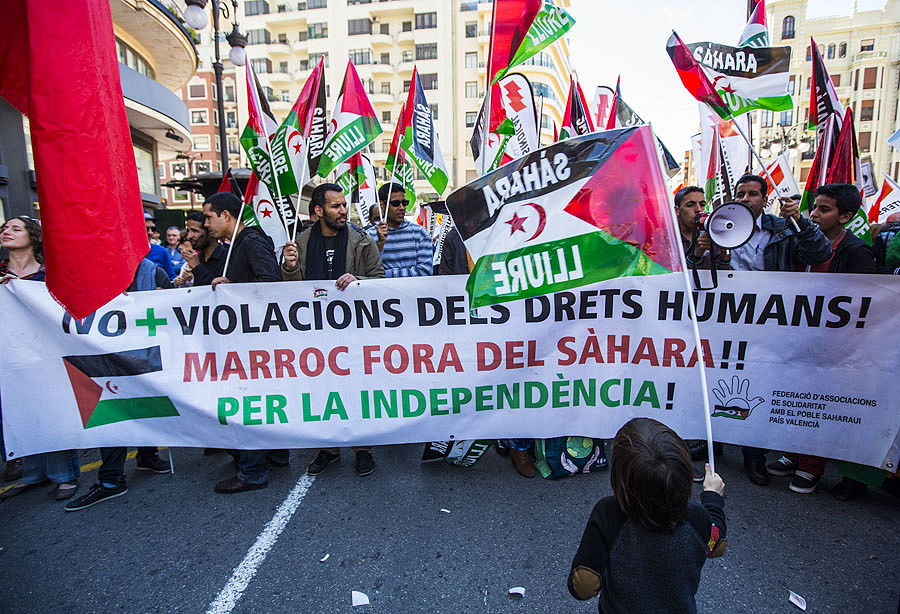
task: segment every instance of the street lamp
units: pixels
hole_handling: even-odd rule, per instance
[[[219,120],[220,155],[223,174],[228,169],[228,151],[225,121],[223,77],[223,66],[220,56],[220,27],[219,23],[220,15],[226,20],[230,17],[228,4],[221,0],[212,0],[214,53],[215,59],[213,66],[216,82],[217,94],[217,104]],[[231,0],[230,14],[234,17],[232,31],[225,37],[231,48],[229,58],[235,66],[243,66],[246,61],[246,54],[245,50],[248,40],[238,29],[236,21],[237,13],[237,0]],[[206,9],[207,0],[185,0],[186,6],[183,15],[186,23],[196,30],[203,30],[208,24]]]

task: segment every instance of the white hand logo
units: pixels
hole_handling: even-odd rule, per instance
[[[745,420],[756,407],[765,402],[764,398],[760,396],[750,397],[749,392],[749,379],[741,379],[737,376],[733,376],[730,386],[724,379],[719,379],[718,386],[711,391],[719,402],[715,405],[712,415],[735,418]]]

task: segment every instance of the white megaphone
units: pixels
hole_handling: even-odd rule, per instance
[[[698,230],[707,232],[712,243],[724,249],[735,249],[745,244],[753,235],[755,224],[755,217],[753,211],[746,204],[736,201],[732,201],[721,204],[710,213],[700,213],[695,220],[695,225]]]

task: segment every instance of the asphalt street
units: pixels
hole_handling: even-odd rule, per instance
[[[198,449],[173,449],[176,475],[136,473],[133,459],[125,466],[130,488],[125,496],[70,514],[50,497],[50,486],[38,488],[0,505],[0,576],[2,583],[1,611],[6,614],[33,612],[209,612],[265,612],[442,613],[597,612],[596,601],[578,602],[568,594],[565,583],[570,563],[593,503],[611,492],[607,472],[555,481],[519,478],[509,461],[491,451],[472,469],[420,463],[421,444],[376,448],[377,472],[363,479],[355,475],[351,450],[310,484],[281,532],[261,546],[257,539],[303,475],[313,451],[294,451],[288,468],[273,469],[266,490],[229,496],[214,494],[213,483],[232,474],[230,457],[223,454],[204,457]],[[697,599],[700,612],[792,613],[801,611],[788,602],[788,589],[806,598],[809,613],[897,613],[900,583],[900,500],[877,489],[859,500],[839,504],[824,487],[810,496],[790,493],[787,478],[774,478],[769,488],[751,485],[743,476],[738,449],[728,445],[716,468],[726,481],[729,547],[725,557],[707,561]],[[247,556],[256,567],[255,575],[234,583],[233,573]],[[367,594],[371,605],[350,607],[353,590]],[[83,475],[81,494],[97,479],[95,469]],[[224,588],[244,585],[244,590],[229,590],[231,602],[216,601]],[[82,452],[83,465],[98,460],[97,451]],[[825,484],[828,488],[839,479],[830,464]],[[510,597],[508,588],[523,586],[524,598]]]

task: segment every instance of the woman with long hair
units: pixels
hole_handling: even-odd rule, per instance
[[[19,216],[8,219],[0,228],[0,247],[6,249],[9,255],[9,259],[0,261],[0,284],[5,284],[14,279],[37,281],[44,281],[45,273],[43,262],[41,227],[38,221],[27,216]],[[7,499],[22,493],[49,480],[55,484],[54,497],[61,501],[72,497],[77,491],[80,472],[79,456],[77,451],[67,450],[28,456],[22,459],[23,466],[20,481],[1,494],[0,498]],[[11,473],[8,466],[7,473]]]

